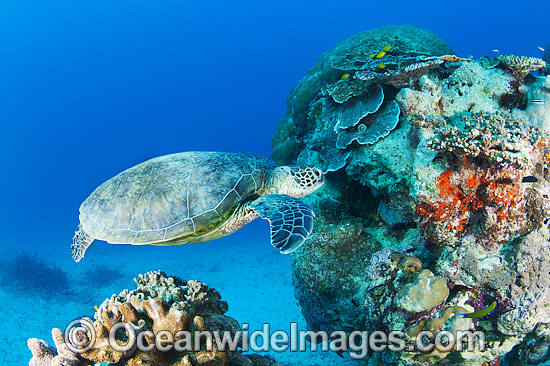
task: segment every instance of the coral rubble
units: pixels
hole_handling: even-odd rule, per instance
[[[522,364],[520,360],[543,360],[550,357],[545,341],[550,338],[550,297],[547,290],[550,198],[550,76],[544,76],[547,69],[545,60],[518,56],[483,57],[477,60],[455,56],[451,48],[433,33],[409,26],[389,26],[360,33],[328,50],[289,94],[287,115],[281,120],[273,139],[274,159],[279,163],[318,164],[327,174],[325,188],[306,198],[318,216],[316,228],[307,244],[293,255],[293,271],[297,296],[308,324],[313,330],[405,330],[413,336],[422,330],[468,330],[484,332],[491,346],[485,350],[426,353],[404,352],[400,354],[374,353],[360,364],[429,365],[433,364],[474,365],[499,363]],[[475,320],[456,316],[489,307],[495,301],[495,310]]]
[[[147,273],[136,278],[137,289],[131,291],[125,290],[104,301],[97,309],[93,319],[83,318],[79,323],[80,327],[72,328],[68,334],[54,327],[52,333],[56,349],[41,340],[29,338],[28,345],[33,355],[29,365],[36,366],[80,366],[97,364],[173,366],[196,365],[220,366],[225,365],[269,366],[278,364],[267,358],[256,355],[244,355],[241,351],[231,350],[217,350],[215,344],[208,348],[206,338],[201,339],[201,349],[196,349],[189,344],[189,349],[172,347],[177,343],[186,341],[185,334],[189,334],[192,341],[201,332],[225,331],[233,335],[240,329],[238,322],[224,314],[227,310],[227,303],[221,300],[220,294],[215,290],[198,281],[184,281],[176,277],[169,277],[161,271]],[[129,340],[142,332],[148,351],[134,347],[127,347]],[[133,329],[120,332],[112,327],[124,324]],[[114,333],[118,348],[109,338]]]

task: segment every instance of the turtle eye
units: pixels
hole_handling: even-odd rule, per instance
[[[313,168],[313,173],[316,179],[319,180],[322,178],[323,174],[321,169],[317,168]]]

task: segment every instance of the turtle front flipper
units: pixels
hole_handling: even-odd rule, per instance
[[[94,238],[89,235],[82,227],[82,225],[79,225],[73,239],[71,246],[72,258],[78,263],[83,257],[87,249],[94,240]]]
[[[314,214],[311,208],[300,200],[287,195],[269,194],[260,197],[251,203],[250,206],[261,218],[266,219],[270,222],[271,240],[271,244],[285,254],[291,253],[302,245],[305,240],[312,231]]]

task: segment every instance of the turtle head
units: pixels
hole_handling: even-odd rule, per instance
[[[305,196],[313,192],[319,188],[324,184],[324,175],[321,169],[310,166],[282,166],[274,169],[271,181],[266,193],[285,194],[297,198]]]

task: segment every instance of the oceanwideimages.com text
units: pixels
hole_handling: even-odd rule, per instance
[[[173,334],[168,331],[160,331],[156,333],[149,329],[141,328],[129,323],[120,322],[113,325],[109,332],[108,340],[110,347],[119,352],[125,352],[136,348],[143,352],[148,352],[156,349],[165,352],[173,350],[180,352],[193,352],[203,350],[211,351],[215,348],[220,351],[287,352],[329,351],[348,354],[352,359],[364,359],[369,351],[378,352],[388,351],[399,352],[448,352],[455,350],[462,352],[485,351],[485,337],[483,332],[461,331],[456,332],[442,331],[434,334],[428,331],[421,332],[411,341],[403,331],[392,331],[387,333],[380,331],[355,331],[351,332],[337,331],[328,332],[299,330],[298,323],[290,323],[289,330],[272,330],[270,323],[264,323],[261,330],[250,330],[247,323],[242,324],[241,329],[233,332],[201,331],[179,331]],[[76,353],[84,353],[93,348],[96,338],[93,325],[89,319],[80,319],[72,322],[65,331],[67,347]],[[124,335],[124,342],[120,342],[121,331]]]

